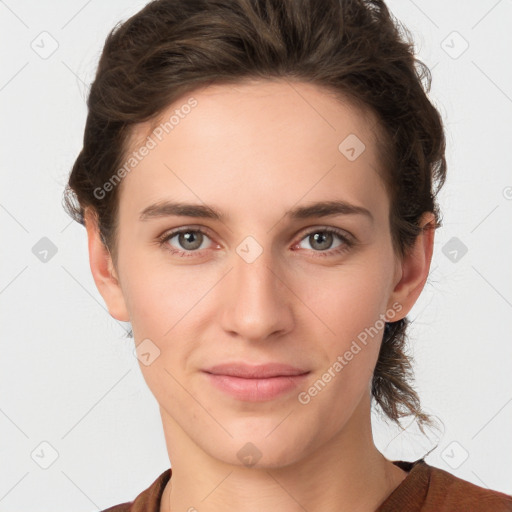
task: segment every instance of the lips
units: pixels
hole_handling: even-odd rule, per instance
[[[281,363],[270,363],[258,365],[249,365],[245,363],[227,363],[216,365],[204,370],[207,373],[215,375],[222,375],[241,378],[252,379],[263,379],[284,376],[295,376],[309,373],[308,370]]]

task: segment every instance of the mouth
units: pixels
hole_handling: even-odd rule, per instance
[[[217,365],[204,370],[207,373],[215,375],[222,375],[234,377],[253,379],[261,379],[288,376],[299,376],[310,372],[308,370],[281,363],[268,363],[254,366],[244,363],[224,363],[226,364]]]
[[[275,363],[253,366],[242,363],[229,363],[231,364],[218,365],[203,371],[210,383],[217,389],[238,400],[254,402],[262,402],[271,400],[283,395],[288,394],[302,384],[310,371],[284,364]]]

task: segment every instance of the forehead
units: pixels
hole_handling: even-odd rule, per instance
[[[130,204],[140,209],[149,202],[168,197],[175,199],[200,202],[210,197],[226,203],[231,198],[241,204],[262,208],[261,197],[267,197],[274,204],[280,202],[290,207],[303,197],[308,200],[345,198],[356,203],[375,202],[383,190],[376,144],[377,132],[376,121],[369,111],[364,111],[335,96],[333,92],[307,83],[280,81],[250,81],[234,84],[219,84],[198,89],[177,99],[154,121],[137,125],[133,131],[128,152],[137,152],[144,144],[153,146],[122,181],[123,195],[130,195]]]
[[[239,129],[240,121],[246,121],[245,128],[264,128],[260,133],[275,131],[281,128],[285,129],[284,138],[290,131],[298,137],[309,137],[314,141],[315,134],[321,135],[326,131],[336,132],[348,128],[358,133],[370,143],[378,136],[376,118],[368,108],[356,107],[343,93],[309,83],[284,79],[261,80],[247,79],[237,83],[217,84],[198,88],[178,98],[151,121],[135,125],[130,138],[130,146],[135,147],[156,129],[162,128],[167,136],[171,130],[174,134],[185,129],[182,121],[189,116],[202,123],[206,121],[220,121],[215,126],[215,131],[209,130],[206,135],[210,136],[217,132],[228,136],[234,132],[228,128]],[[198,126],[194,125],[196,138],[203,134],[197,130]],[[169,121],[172,126],[165,128]],[[205,131],[211,126],[205,125]],[[194,107],[189,107],[193,101]],[[178,124],[182,125],[178,131]]]

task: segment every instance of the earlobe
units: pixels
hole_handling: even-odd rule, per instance
[[[401,276],[396,284],[390,297],[389,304],[398,302],[402,307],[400,311],[400,318],[394,318],[393,322],[406,316],[413,307],[422,291],[428,277],[433,252],[435,229],[435,215],[431,212],[427,212],[420,218],[420,225],[423,229],[417,237],[414,245],[408,252],[400,264],[399,272]]]
[[[120,321],[128,322],[130,320],[124,297],[122,291],[109,250],[105,246],[101,238],[98,226],[97,217],[91,209],[86,209],[84,215],[86,228],[88,239],[89,261],[91,270],[95,283],[107,306],[109,312],[112,317]]]

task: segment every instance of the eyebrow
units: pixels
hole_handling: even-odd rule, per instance
[[[181,216],[212,219],[212,220],[225,221],[227,217],[213,206],[165,201],[161,201],[147,207],[141,211],[139,219],[143,222],[152,219],[173,216]],[[309,205],[296,207],[286,212],[285,217],[291,220],[298,220],[312,218],[325,217],[333,215],[364,215],[373,223],[374,219],[372,214],[368,209],[340,200],[334,201],[322,201],[309,204]]]

